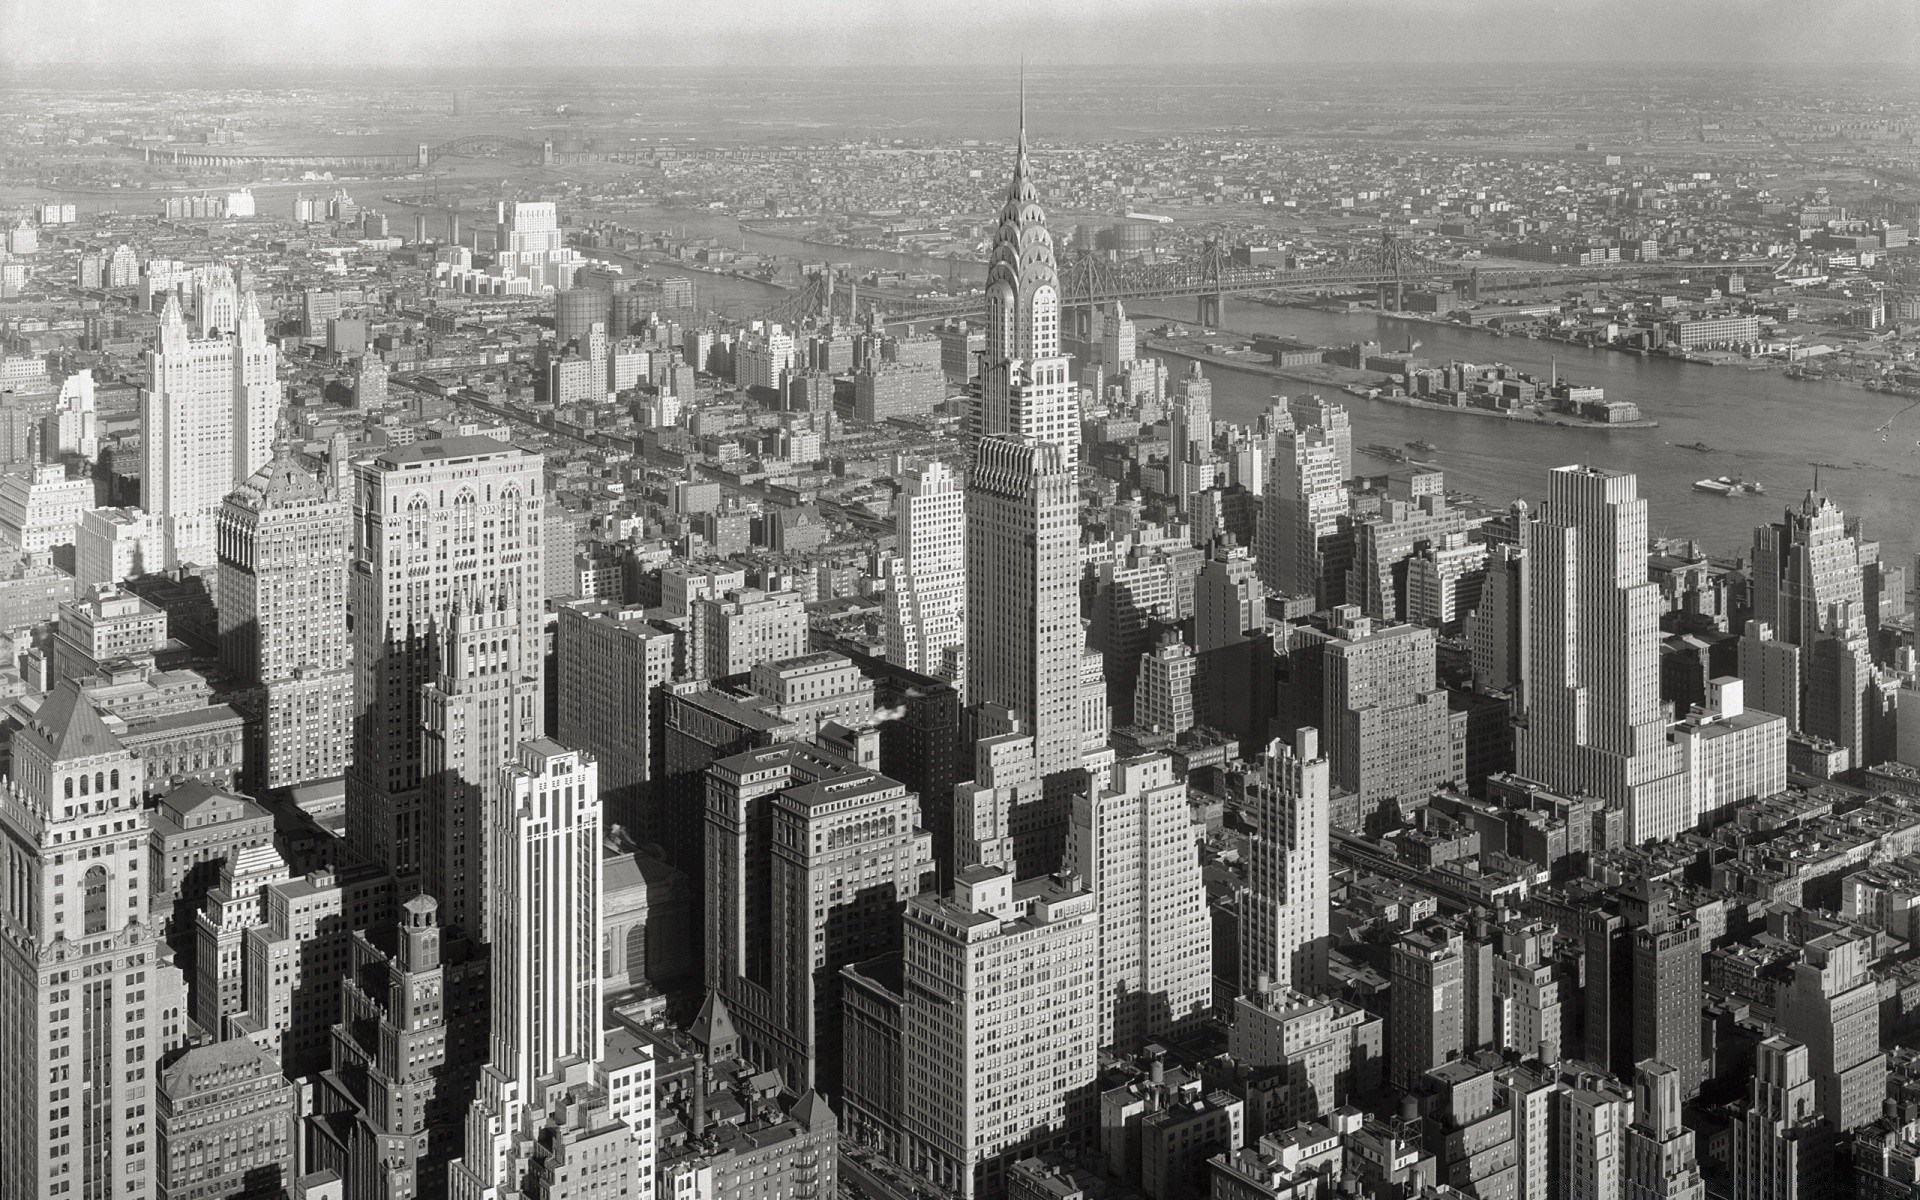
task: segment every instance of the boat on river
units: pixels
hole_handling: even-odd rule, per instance
[[[1695,491],[1729,497],[1733,495],[1736,489],[1736,485],[1725,477],[1696,480],[1692,486]]]

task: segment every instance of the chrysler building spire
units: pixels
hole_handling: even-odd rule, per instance
[[[1007,195],[993,239],[986,290],[986,368],[974,432],[981,437],[997,434],[1024,435],[1063,446],[1070,464],[1077,462],[1078,432],[1077,394],[1060,347],[1060,284],[1052,239],[1033,179],[1026,130],[1023,68],[1015,163]]]

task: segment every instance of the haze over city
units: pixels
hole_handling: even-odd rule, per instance
[[[400,7],[375,0],[291,0],[268,9],[231,0],[132,5],[102,0],[53,7],[8,0],[8,41],[0,59],[16,66],[94,63],[103,37],[147,46],[142,69],[171,65],[222,68],[263,63],[297,69],[378,67],[452,72],[503,65],[561,73],[590,64],[605,82],[637,82],[606,75],[605,67],[624,65],[636,73],[755,62],[757,70],[828,65],[886,69],[910,65],[1010,66],[1021,45],[1046,48],[1034,66],[1156,64],[1175,70],[1211,63],[1336,63],[1395,66],[1531,63],[1671,63],[1733,69],[1840,63],[1911,64],[1920,48],[1920,14],[1901,0],[1833,0],[1813,8],[1796,0],[1231,0],[1214,4],[1172,0],[986,0],[959,11],[948,5],[852,0],[723,0],[688,7],[651,0],[567,0],[540,6],[537,17],[552,28],[583,31],[579,38],[516,38],[531,16],[522,0],[411,0]]]

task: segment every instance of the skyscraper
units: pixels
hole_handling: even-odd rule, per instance
[[[277,349],[268,339],[257,300],[250,291],[241,300],[231,335],[210,327],[203,337],[191,337],[177,297],[170,296],[162,315],[157,349],[148,353],[150,381],[141,398],[141,433],[145,458],[142,485],[142,505],[163,524],[168,566],[185,562],[208,564],[215,562],[216,518],[225,495],[268,462],[281,401]]]
[[[128,1022],[129,1007],[145,1000],[149,977],[158,982],[157,930],[147,914],[148,892],[141,870],[150,852],[140,767],[74,683],[63,682],[13,735],[11,772],[0,795],[0,846],[5,849],[9,882],[0,930],[0,1092],[9,1099],[0,1115],[0,1194],[13,1197],[149,1195],[158,1148],[139,1097],[151,1096],[161,1048],[148,1037],[159,1021]]]
[[[448,614],[435,639],[440,671],[421,688],[422,730],[423,887],[441,902],[441,922],[481,941],[492,926],[487,909],[495,882],[487,876],[494,866],[484,847],[487,796],[498,784],[500,772],[522,756],[521,746],[539,735],[542,713],[537,703],[541,671],[521,643],[522,626],[517,609],[500,608],[471,611],[457,608]]]
[[[1154,1037],[1183,1034],[1201,1020],[1211,1001],[1212,979],[1209,918],[1202,884],[1195,830],[1188,808],[1186,784],[1175,777],[1173,761],[1164,755],[1148,755],[1116,762],[1109,786],[1075,798],[1067,866],[1092,889],[1100,914],[1099,980],[1095,1004],[1101,1045],[1129,1051]]]
[[[1758,1044],[1749,1102],[1731,1124],[1732,1200],[1807,1200],[1830,1193],[1833,1167],[1831,1130],[1819,1117],[1814,1084],[1809,1072],[1807,1047],[1788,1037],[1775,1035]]]
[[[1248,888],[1241,928],[1241,991],[1250,991],[1263,979],[1310,994],[1323,987],[1330,914],[1329,763],[1320,751],[1317,730],[1307,727],[1296,730],[1292,746],[1276,739],[1262,756],[1249,805],[1256,825],[1249,849]]]
[[[347,557],[350,503],[334,488],[332,474],[315,472],[284,444],[274,458],[227,496],[219,512],[217,598],[222,664],[233,676],[256,684],[262,754],[260,781],[265,788],[281,788],[344,774],[350,745],[354,679],[349,659],[347,628]]]
[[[1452,732],[1447,694],[1436,675],[1437,644],[1434,630],[1410,625],[1378,625],[1349,606],[1341,607],[1334,637],[1322,646],[1324,728],[1334,787],[1357,794],[1362,814],[1396,801],[1420,801],[1453,779]]]
[[[978,438],[1006,435],[1031,438],[1058,446],[1069,473],[1077,466],[1080,437],[1077,387],[1069,378],[1070,360],[1060,350],[1060,285],[1051,236],[1030,175],[1023,100],[1016,162],[1007,197],[991,247],[986,288],[985,352],[980,391],[972,432]]]
[[[1851,767],[1864,768],[1892,756],[1891,739],[1880,731],[1870,642],[1869,607],[1864,584],[1866,567],[1877,560],[1877,546],[1860,541],[1859,528],[1828,497],[1809,490],[1798,508],[1786,510],[1781,521],[1758,527],[1754,536],[1752,599],[1754,620],[1770,628],[1774,637],[1799,647],[1797,711],[1788,714],[1794,729],[1834,741],[1848,749]]]
[[[900,558],[884,602],[888,662],[931,676],[952,678],[949,657],[964,652],[966,598],[966,515],[964,490],[947,465],[935,460],[903,476],[895,504],[895,530]]]
[[[664,766],[664,695],[658,690],[674,678],[684,654],[684,633],[648,619],[648,610],[642,606],[623,607],[607,600],[583,600],[560,605],[555,636],[558,700],[557,740],[593,754],[598,766],[608,822],[621,824],[639,843],[666,843],[666,822],[653,792]]]
[[[1277,434],[1262,493],[1257,552],[1263,584],[1288,596],[1311,597],[1317,610],[1343,602],[1351,533],[1347,529],[1349,509],[1340,441],[1333,430],[1317,425],[1289,426]]]
[[[591,1061],[599,1056],[601,1040],[601,832],[597,768],[590,759],[547,738],[537,738],[520,745],[515,763],[502,769],[486,817],[489,886],[494,895],[490,922],[493,1068],[524,1084],[546,1076],[569,1058]]]
[[[1200,365],[1196,360],[1176,385],[1173,403],[1169,455],[1170,490],[1182,512],[1189,508],[1191,494],[1212,484],[1213,419],[1211,382],[1201,372]]]
[[[1403,934],[1391,948],[1388,1031],[1388,1081],[1398,1089],[1417,1090],[1422,1087],[1426,1072],[1460,1056],[1464,1050],[1466,986],[1465,940],[1458,930],[1435,920]]]
[[[1634,1118],[1626,1133],[1626,1167],[1625,1200],[1705,1200],[1705,1185],[1697,1167],[1694,1133],[1682,1124],[1683,1091],[1677,1068],[1656,1060],[1638,1063],[1635,1081]]]
[[[450,1164],[451,1195],[476,1198],[511,1196],[540,1135],[547,1088],[601,1058],[603,1026],[600,960],[602,953],[600,809],[596,765],[586,756],[544,737],[520,744],[514,764],[501,769],[489,799],[485,821],[490,890],[490,1053],[466,1119],[465,1156]]]
[[[971,709],[995,708],[1001,715],[980,718],[980,736],[1009,732],[994,723],[1006,719],[1034,738],[1042,777],[1079,767],[1083,746],[1079,683],[1084,637],[1080,621],[1079,505],[1075,470],[1059,445],[1027,438],[995,435],[981,440],[967,492],[967,656],[965,697]]]
[[[923,894],[908,901],[905,923],[902,1057],[906,1100],[902,1118],[905,1165],[965,1200],[1004,1193],[1006,1169],[1021,1157],[1084,1140],[1095,1119],[1098,1023],[1086,1017],[1096,998],[1100,916],[1093,896],[1072,877],[1039,876],[1016,884],[1010,872],[982,865],[961,869],[947,895]]]
[[[1870,968],[1872,934],[1856,927],[1823,934],[1803,946],[1791,983],[1779,989],[1780,1023],[1785,1033],[1807,1047],[1809,1072],[1814,1079],[1817,1110],[1838,1133],[1851,1132],[1879,1117],[1887,1079],[1887,1057],[1881,1047],[1877,990]]]
[[[1585,792],[1626,808],[1629,841],[1671,836],[1691,826],[1691,805],[1677,753],[1666,737],[1669,715],[1659,696],[1659,588],[1646,578],[1647,510],[1632,474],[1583,466],[1564,466],[1550,471],[1547,503],[1532,517],[1527,558],[1530,609],[1524,675],[1528,682],[1528,723],[1518,732],[1518,773],[1569,794]]]
[[[840,967],[898,948],[898,906],[933,876],[931,836],[920,828],[918,799],[897,782],[824,750],[790,742],[725,758],[710,767],[707,790],[706,869],[707,981],[714,993],[726,1001],[753,1062],[781,1071],[796,1093],[823,1084],[836,1092],[839,1072],[838,985]],[[878,735],[869,733],[876,758]]]
[[[442,663],[436,652],[452,611],[477,613],[511,610],[517,617],[519,646],[543,646],[542,459],[488,437],[460,437],[413,443],[356,463],[355,544],[348,577],[355,674],[353,754],[347,780],[347,837],[360,854],[392,871],[403,884],[417,878],[425,866],[422,773],[423,686],[436,678]],[[542,683],[537,676],[522,700],[540,713]]]

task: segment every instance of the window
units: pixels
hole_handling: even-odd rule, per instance
[[[104,867],[96,865],[87,871],[84,881],[84,933],[90,935],[105,932],[107,927],[107,889],[108,875]]]

